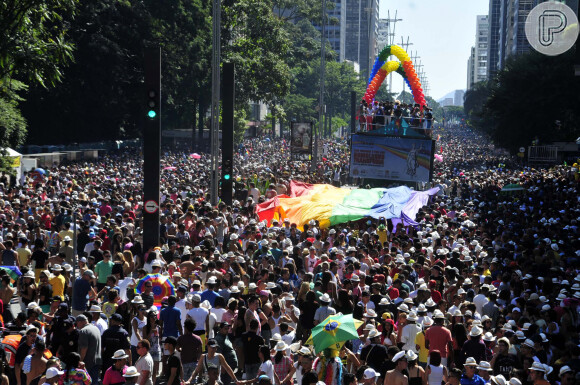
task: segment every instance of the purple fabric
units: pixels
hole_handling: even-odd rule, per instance
[[[431,189],[426,191],[413,191],[409,199],[401,211],[401,215],[400,219],[393,218],[392,222],[394,226],[401,222],[405,225],[417,226],[419,224],[415,220],[417,213],[421,207],[425,206],[428,202],[430,196],[435,195],[439,191],[439,187],[435,187]]]

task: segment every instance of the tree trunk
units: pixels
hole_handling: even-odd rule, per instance
[[[199,153],[203,147],[203,143],[204,139],[203,137],[204,127],[204,118],[206,106],[203,100],[204,99],[200,99],[199,104],[198,128],[198,134],[197,149]]]
[[[332,122],[331,118],[332,114],[330,109],[329,111],[328,118],[328,137],[331,138],[332,136]]]
[[[272,133],[272,139],[275,139],[276,137],[276,127],[275,129],[276,123],[276,117],[272,109],[272,130],[271,135]]]
[[[197,100],[193,100],[193,120],[192,124],[191,145],[191,153],[195,152],[196,144],[197,146],[196,136],[197,132],[196,131],[197,126],[196,111],[198,110],[199,104]]]

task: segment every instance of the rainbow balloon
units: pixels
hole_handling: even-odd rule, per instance
[[[148,274],[137,282],[135,289],[135,294],[141,294],[145,289],[145,283],[150,282],[153,284],[154,305],[160,308],[162,303],[162,299],[171,295],[175,295],[175,288],[169,276],[167,276],[160,274]]]
[[[405,80],[412,93],[415,103],[419,104],[422,108],[427,104],[424,95],[417,73],[415,71],[412,61],[404,49],[396,45],[387,45],[381,52],[375,61],[372,71],[367,84],[367,89],[363,98],[370,104],[373,100],[379,88],[388,74],[394,71],[400,74]],[[386,61],[390,55],[396,56],[401,62],[391,61]]]

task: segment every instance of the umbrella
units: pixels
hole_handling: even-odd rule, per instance
[[[14,266],[0,266],[0,269],[6,271],[6,272],[10,277],[12,280],[16,281],[22,274],[18,267]]]
[[[46,171],[44,169],[40,168],[36,168],[35,171],[43,175],[47,174],[46,173]]]
[[[353,318],[351,314],[347,315],[338,314],[330,316],[313,328],[311,336],[306,343],[314,346],[316,353],[318,353],[329,347],[339,350],[342,346],[342,342],[359,338],[357,330],[364,322]]]
[[[177,169],[176,167],[170,166],[168,167],[164,167],[163,170],[170,170],[172,171]]]
[[[192,153],[191,155],[190,153],[190,157],[194,159],[201,159],[201,155],[200,155],[196,153]]]
[[[443,162],[443,158],[442,156],[438,154],[434,154],[434,157],[437,161],[442,162]]]
[[[137,282],[135,289],[135,294],[140,294],[145,291],[145,286],[144,288],[146,282],[152,282],[153,288],[154,303],[157,307],[161,307],[162,299],[171,295],[175,295],[175,290],[174,286],[169,277],[161,274],[148,274]]]
[[[509,185],[505,185],[501,190],[503,192],[510,192],[519,191],[523,191],[524,189],[521,185],[517,184],[507,184]]]

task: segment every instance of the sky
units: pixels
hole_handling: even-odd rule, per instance
[[[475,43],[476,15],[488,15],[489,0],[379,0],[379,18],[387,18],[389,12],[392,19],[397,10],[397,18],[404,20],[396,22],[395,37],[395,44],[400,45],[402,35],[406,43],[409,36],[409,43],[414,44],[408,47],[409,55],[416,52],[430,85],[429,96],[437,100],[453,90],[466,88],[467,76],[467,62],[470,55],[470,49]],[[402,82],[398,75],[393,75],[393,91],[400,92],[402,88]]]

